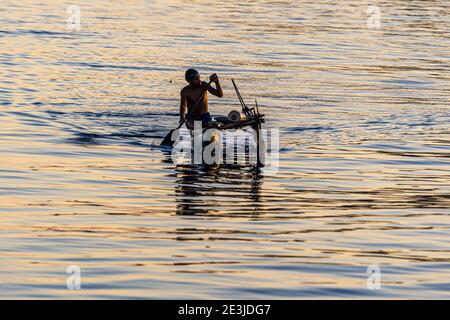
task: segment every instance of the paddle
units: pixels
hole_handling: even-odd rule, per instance
[[[161,143],[161,147],[162,146],[172,147],[175,142],[172,138],[174,131],[179,130],[186,121],[187,120],[182,121],[177,128],[170,131],[166,137],[165,137]],[[202,100],[204,95],[208,89],[212,82],[211,80],[206,86],[196,102],[189,112],[186,118],[184,119],[187,119],[192,113],[201,101]]]

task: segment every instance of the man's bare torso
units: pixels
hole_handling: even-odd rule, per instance
[[[182,89],[181,94],[183,96],[186,98],[187,110],[188,114],[190,114],[190,118],[195,119],[199,119],[202,114],[208,112],[208,96],[207,91],[201,100],[194,110],[192,109],[207,85],[207,82],[202,82],[202,85],[198,87],[194,87],[190,85],[187,86]]]
[[[180,123],[186,121],[187,127],[192,127],[193,122],[199,120],[205,121],[205,119],[211,118],[208,109],[208,92],[215,96],[222,98],[223,96],[223,92],[217,74],[210,75],[210,84],[203,81],[201,81],[199,73],[195,70],[191,69],[187,72],[186,80],[190,83],[181,90],[180,113]],[[214,82],[216,87],[209,85]],[[190,76],[188,73],[189,72],[193,73]],[[195,104],[200,99],[198,105]]]

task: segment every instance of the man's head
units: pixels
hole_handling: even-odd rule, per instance
[[[185,78],[188,83],[195,86],[200,86],[201,84],[200,75],[198,71],[194,69],[190,69],[186,71]]]

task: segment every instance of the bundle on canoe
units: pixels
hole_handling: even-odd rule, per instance
[[[216,129],[220,130],[241,129],[247,127],[252,126],[259,123],[264,123],[265,121],[264,119],[265,115],[261,114],[255,114],[257,115],[252,115],[241,120],[235,122],[231,121],[228,117],[217,117],[215,118],[216,122],[220,123],[220,125]]]

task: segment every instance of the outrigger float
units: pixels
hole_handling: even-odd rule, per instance
[[[232,82],[241,105],[242,110],[241,112],[236,110],[230,112],[227,117],[223,116],[216,117],[209,127],[204,129],[204,131],[212,128],[219,131],[234,130],[249,128],[253,129],[255,133],[256,151],[257,165],[263,167],[265,163],[264,155],[265,149],[265,142],[262,138],[262,124],[265,123],[265,115],[260,113],[257,100],[255,100],[255,106],[251,108],[247,106],[233,78]],[[178,138],[178,134],[174,134],[185,123],[181,123],[178,128],[171,131],[162,142],[160,146],[172,147]],[[194,109],[201,97],[200,97],[196,104],[192,109]],[[191,131],[191,137],[192,135],[192,129]]]

